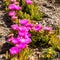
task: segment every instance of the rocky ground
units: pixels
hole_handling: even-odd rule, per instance
[[[43,21],[42,22],[41,20],[42,24],[47,25],[56,25],[54,26],[60,25],[60,4],[58,3],[54,3],[53,1],[55,0],[34,0],[35,3],[39,6],[39,10],[45,14],[44,19],[43,17]]]
[[[49,0],[49,2],[46,0],[34,0],[35,4],[37,4],[39,8],[39,11],[43,12],[45,14],[43,20],[39,23],[42,23],[45,27],[47,25],[52,26],[50,25],[57,27],[55,26],[60,26],[60,4],[59,3],[55,3],[55,0],[54,2],[51,0]],[[3,58],[4,54],[3,53],[5,52],[5,48],[4,51],[2,47],[5,46],[6,40],[6,36],[7,38],[8,33],[10,30],[10,28],[6,25],[8,24],[9,25],[10,24],[8,20],[7,21],[7,17],[5,17],[5,12],[2,6],[3,2],[2,4],[2,1],[0,1],[0,60],[6,60],[4,59]],[[34,52],[32,56],[29,60],[41,60],[40,57],[40,55],[43,53],[39,52],[39,49],[37,48],[33,50],[35,51]],[[56,59],[58,58],[54,59],[55,60],[60,60],[60,59]],[[9,46],[9,45],[8,44],[8,46]],[[2,51],[1,52],[1,50],[2,50]]]
[[[7,46],[5,45],[6,43],[6,38],[8,34],[10,28],[8,28],[8,26],[6,24],[7,20],[5,19],[8,17],[4,17],[5,15],[5,11],[3,9],[2,5],[2,1],[0,1],[0,60],[6,60],[3,58],[4,56],[3,52],[4,53],[6,49],[7,48],[3,49],[3,45]],[[5,22],[5,20],[6,20],[6,21]]]

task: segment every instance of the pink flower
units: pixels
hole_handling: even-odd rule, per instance
[[[28,35],[28,32],[23,32],[25,31],[20,32],[20,30],[18,33],[20,37],[24,37],[27,33]]]
[[[21,10],[21,7],[14,4],[10,4],[8,8],[11,10]]]
[[[20,42],[16,39],[18,38],[14,38],[11,42],[14,44],[18,44]]]
[[[15,6],[15,10],[21,10],[21,7],[16,5]]]
[[[28,32],[28,29],[26,27],[22,26],[20,26],[19,29],[20,32]]]
[[[8,15],[11,16],[11,17],[16,15],[15,11],[10,11]]]
[[[23,38],[21,38],[19,39],[20,43],[25,43],[27,41]]]
[[[18,30],[18,25],[16,24],[12,25],[11,24],[11,28],[14,30]]]
[[[42,29],[42,26],[37,24],[33,29],[33,30],[38,31]]]
[[[15,10],[15,6],[17,5],[14,4],[10,4],[8,8],[11,10]]]
[[[30,22],[30,24],[28,23],[25,25],[28,30],[31,30],[33,26]]]
[[[44,27],[43,30],[51,31],[52,29],[52,27]]]
[[[17,48],[22,49],[26,48],[27,44],[19,43],[21,44],[17,44],[16,47],[19,47]]]
[[[26,34],[29,36],[27,37],[31,37],[31,34],[30,33]]]
[[[26,0],[27,5],[28,4],[32,4],[32,1],[30,0]]]
[[[9,52],[10,50],[10,54],[14,55],[19,53],[20,51],[20,49],[16,47],[11,47],[13,48],[10,48]]]
[[[24,38],[28,38],[31,37],[31,33],[30,35],[29,33],[25,35]]]
[[[11,20],[14,20],[18,18],[17,16],[13,16],[12,15]]]
[[[21,36],[24,37],[27,33],[28,35],[28,31],[29,31],[26,27],[22,26],[20,26],[19,29],[18,33],[20,37]]]
[[[19,20],[20,24],[24,25],[28,23],[28,20],[24,19],[25,20]]]
[[[29,38],[18,38],[18,39],[20,43],[29,44],[31,41],[31,39]]]
[[[26,38],[26,42],[25,40],[26,44],[27,44],[31,43],[31,39],[30,38]]]
[[[16,0],[9,0],[12,2],[16,2]]]

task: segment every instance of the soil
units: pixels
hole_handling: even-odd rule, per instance
[[[42,0],[34,0],[35,4],[37,4],[39,8],[39,11],[44,13],[44,17],[43,17],[42,21],[38,22],[41,24],[41,22],[44,26],[48,26],[46,25],[57,27],[55,26],[60,26],[60,4],[51,2],[52,1]],[[9,46],[6,42],[8,41],[6,41],[7,39],[6,38],[8,34],[10,31],[10,26],[9,28],[10,24],[9,21],[5,15],[6,14],[2,6],[3,2],[2,4],[2,1],[0,1],[0,60],[6,60],[4,59],[5,53],[5,51],[9,49],[7,48],[6,48],[6,44]],[[32,55],[29,60],[41,60],[41,56],[42,52],[39,52],[41,51],[37,48],[36,48],[32,50],[34,50],[34,51]],[[52,59],[55,60],[60,60],[60,52],[58,55],[58,58]],[[5,47],[3,47],[4,45]]]

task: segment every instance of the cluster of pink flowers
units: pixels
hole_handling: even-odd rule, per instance
[[[15,46],[10,49],[10,53],[14,55],[18,53],[23,49],[31,42],[31,37],[30,39],[31,35],[29,32],[31,30],[37,31],[41,30],[42,27],[40,25],[36,25],[34,26],[33,24],[29,23],[27,19],[23,19],[25,20],[19,20],[20,26],[19,26],[16,24],[11,25],[11,27],[12,29],[17,31],[17,35],[19,35],[17,37],[13,37],[13,35],[8,37],[8,41],[9,43],[13,43],[14,45]]]
[[[11,4],[9,4],[8,9],[10,10],[8,15],[11,17],[11,20],[14,20],[18,18],[15,11],[18,11],[22,9],[20,5],[19,7],[19,2],[18,2],[15,0],[11,0]],[[32,1],[30,0],[26,0],[26,3],[30,5],[31,3],[32,5]]]
[[[29,31],[32,27],[32,24],[30,24],[29,25],[28,20],[19,20],[19,22],[21,25],[22,26],[18,26],[18,24],[15,24],[11,25],[11,27],[12,29],[17,31],[18,32],[17,35],[19,36],[15,37],[12,35],[8,37],[8,41],[9,43],[13,43],[14,45],[15,46],[11,48],[10,51],[11,54],[14,55],[20,52],[20,50],[24,49],[27,45],[28,44],[31,42],[31,38],[30,40],[31,34],[30,35]],[[16,13],[16,11],[18,11],[22,9],[20,5],[19,7],[19,2],[18,2],[15,0],[10,0],[10,3],[8,7],[9,11],[8,15],[10,16],[12,21],[18,19],[18,17]],[[27,5],[28,4],[32,4],[32,1],[30,0],[26,0]]]
[[[17,13],[16,15],[16,11],[18,11],[22,9],[20,5],[19,7],[19,2],[18,2],[15,0],[11,0],[11,4],[9,4],[8,9],[9,9],[9,13],[8,14],[11,18],[11,20],[14,20],[18,18]]]
[[[12,3],[12,4],[9,5],[9,10],[20,10],[21,8],[21,7],[17,5]]]
[[[49,27],[47,27],[41,28],[43,27],[39,24],[33,25],[35,24],[28,23],[30,22],[26,19],[21,19],[23,20],[19,19],[17,20],[19,20],[19,24],[20,25],[16,24],[11,25],[12,30],[16,31],[17,32],[16,36],[17,34],[17,37],[15,37],[12,35],[11,34],[8,38],[8,42],[13,44],[15,46],[11,48],[10,49],[10,53],[13,55],[17,54],[28,45],[31,41],[31,34],[29,32],[30,30],[34,30],[36,32],[40,31],[42,29],[49,31],[53,29]],[[18,2],[15,0],[11,0],[11,4],[8,6],[9,12],[9,14],[8,14],[11,18],[11,20],[14,20],[18,18],[17,14],[16,15],[16,11],[22,10],[21,9],[21,7],[20,7]],[[30,0],[26,0],[27,5],[28,4],[32,4],[32,1]]]
[[[20,26],[19,26],[16,24],[11,25],[11,27],[12,29],[17,31],[17,35],[19,35],[17,37],[9,36],[8,38],[8,42],[15,44],[13,45],[15,46],[10,49],[10,53],[14,55],[18,53],[23,49],[31,42],[31,37],[30,39],[31,35],[29,32],[31,30],[35,30],[33,31],[37,32],[43,29],[49,31],[53,28],[47,27],[42,28],[42,26],[38,24],[34,25],[30,23],[29,23],[27,19],[22,19],[24,20],[19,20]]]

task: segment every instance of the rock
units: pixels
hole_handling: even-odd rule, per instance
[[[60,0],[47,0],[52,3],[56,3],[59,4],[60,2]]]
[[[0,55],[0,60],[7,60],[4,58],[5,54],[1,54],[3,55]]]
[[[2,8],[2,1],[0,1],[0,60],[5,60],[3,57],[5,53],[4,52],[6,52],[7,48],[5,44],[7,41],[6,37],[7,37],[8,34],[10,30],[10,28],[7,27],[7,25],[5,24],[5,21],[4,21],[5,19],[2,18],[4,17],[5,13],[4,9]],[[8,44],[7,46],[9,46]],[[5,17],[6,18],[6,17]],[[4,47],[3,46],[4,46]],[[4,49],[3,49],[4,48]]]
[[[52,3],[49,3],[49,1],[54,1],[54,0],[34,0],[35,3],[37,1],[37,4],[39,8],[39,11],[44,13],[44,16],[43,18],[42,21],[40,21],[40,24],[43,24],[45,26],[47,25],[47,26],[57,26],[60,25],[60,7],[58,6],[53,5]],[[58,0],[55,0],[55,1],[58,1]],[[59,1],[60,1],[60,0]]]
[[[32,56],[28,59],[31,60],[38,60],[38,57],[36,56]]]

